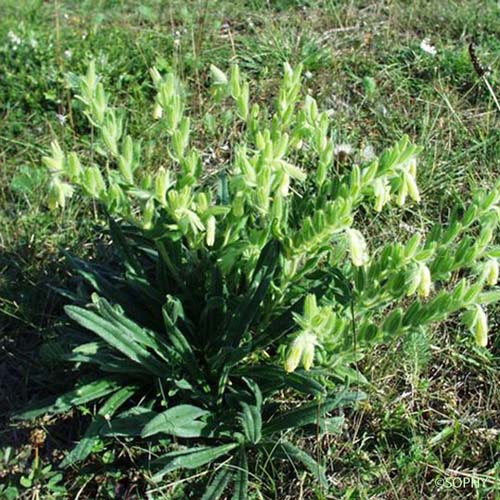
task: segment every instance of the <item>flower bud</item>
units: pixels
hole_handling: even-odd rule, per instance
[[[312,366],[314,361],[315,347],[315,343],[311,342],[304,344],[304,349],[302,357],[302,362],[305,369],[305,370],[309,370]]]
[[[362,234],[357,230],[350,228],[346,230],[346,235],[350,253],[353,265],[358,267],[364,265],[368,262],[369,258],[367,250],[367,245],[365,240]]]
[[[156,85],[162,81],[162,78],[159,72],[156,67],[152,67],[150,70],[150,74],[154,84]]]
[[[408,170],[412,177],[415,178],[416,178],[417,166],[416,161],[416,157],[413,156],[409,161],[408,164]]]
[[[289,175],[285,173],[280,183],[279,188],[279,194],[284,197],[288,196],[290,184],[290,177]]]
[[[71,180],[74,180],[78,178],[80,174],[81,170],[81,165],[78,157],[76,153],[74,152],[73,152],[69,154],[68,159],[67,168],[67,172]]]
[[[237,100],[240,95],[241,91],[239,66],[235,64],[235,65],[232,66],[231,71],[231,93],[233,98]]]
[[[304,303],[304,316],[309,319],[311,319],[316,315],[318,314],[318,309],[317,304],[316,297],[314,294],[310,294],[306,296]]]
[[[295,371],[299,364],[302,357],[303,350],[303,346],[301,344],[298,336],[292,343],[289,349],[289,352],[286,358],[284,367],[286,372],[290,373]]]
[[[237,99],[237,104],[239,115],[242,119],[246,121],[248,117],[249,113],[249,85],[246,81],[242,87],[241,92]]]

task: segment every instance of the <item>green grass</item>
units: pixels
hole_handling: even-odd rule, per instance
[[[208,109],[208,67],[212,63],[224,68],[235,59],[250,76],[263,105],[269,105],[284,61],[304,64],[308,91],[319,97],[322,107],[331,109],[336,125],[335,142],[352,144],[354,157],[369,144],[377,153],[405,133],[424,147],[417,176],[426,202],[417,212],[389,212],[363,224],[384,227],[384,238],[409,233],[447,215],[451,202],[464,197],[476,185],[486,185],[500,174],[499,111],[483,80],[475,73],[467,51],[469,41],[475,40],[479,59],[492,70],[488,78],[495,89],[500,81],[500,22],[497,1],[381,2],[300,0],[82,1],[3,1],[0,22],[0,354],[1,430],[0,485],[1,498],[34,498],[36,488],[40,488],[40,498],[52,498],[60,492],[61,498],[126,498],[126,493],[143,499],[147,486],[137,471],[119,469],[134,451],[117,447],[115,455],[96,452],[84,467],[57,476],[57,461],[77,438],[85,423],[68,417],[38,422],[48,436],[40,449],[41,464],[53,467],[30,479],[28,474],[35,456],[32,429],[12,425],[8,416],[29,400],[62,392],[73,375],[52,361],[55,320],[60,316],[65,299],[56,293],[56,287],[78,285],[65,266],[60,249],[98,259],[109,259],[106,235],[94,229],[103,218],[97,207],[84,205],[75,197],[62,214],[49,213],[44,202],[46,177],[39,158],[53,137],[72,147],[76,133],[91,142],[91,131],[77,106],[69,108],[71,73],[83,72],[89,59],[94,58],[107,89],[132,112],[128,130],[146,138],[144,163],[154,168],[166,153],[160,130],[149,128],[153,89],[148,76],[149,67],[172,68],[189,83],[191,109],[206,119],[224,117],[224,105]],[[316,454],[329,457],[330,492],[321,492],[291,464],[271,477],[269,464],[262,463],[262,475],[251,482],[263,498],[497,498],[500,494],[500,415],[498,315],[490,309],[492,340],[488,356],[475,348],[456,322],[430,334],[416,333],[372,353],[365,362],[370,400],[360,411],[348,415],[346,430],[324,442],[307,443]],[[434,480],[445,477],[488,477],[483,485],[438,489]],[[188,481],[155,492],[156,498],[198,498]],[[229,130],[221,128],[207,136],[218,159],[224,161],[223,148]],[[429,36],[439,52],[434,57],[420,50],[420,41]],[[376,84],[370,93],[366,92],[366,77]]]

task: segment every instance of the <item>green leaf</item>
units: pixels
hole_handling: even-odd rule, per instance
[[[335,417],[324,418],[321,423],[321,429],[322,433],[329,434],[341,434],[345,419],[343,416],[337,416]]]
[[[192,448],[185,450],[171,452],[164,455],[153,462],[153,465],[164,465],[162,469],[154,474],[153,481],[160,481],[166,473],[181,469],[195,469],[207,464],[228,453],[240,445],[237,443],[231,443],[213,447],[202,447]]]
[[[286,388],[292,388],[302,393],[315,395],[324,394],[325,390],[321,383],[313,379],[311,375],[306,372],[298,370],[292,373],[288,373],[281,367],[273,365],[250,365],[234,370],[234,374],[249,377],[257,381],[263,393],[268,395]]]
[[[149,348],[158,355],[161,356],[166,363],[171,364],[172,360],[173,350],[161,337],[158,333],[149,330],[141,327],[134,322],[127,318],[123,311],[118,306],[112,307],[108,301],[104,299],[99,299],[96,304],[99,312],[103,318],[131,333],[131,337],[145,348]]]
[[[33,419],[41,415],[48,413],[60,413],[65,412],[75,406],[84,404],[94,400],[99,399],[107,395],[120,389],[120,385],[115,379],[101,379],[78,387],[73,390],[62,395],[56,398],[51,398],[30,407],[26,410],[15,415],[14,418],[20,420]]]
[[[163,433],[185,438],[194,437],[200,437],[207,428],[207,423],[199,420],[199,418],[210,414],[211,413],[193,405],[178,405],[159,414],[146,424],[141,434],[142,437],[148,437],[159,433]]]
[[[337,408],[351,404],[364,399],[365,395],[360,392],[353,392],[343,391],[334,397],[328,397],[322,402],[315,402],[303,405],[297,409],[280,414],[263,426],[263,436],[270,436],[278,432],[293,428],[294,429],[310,424],[317,423],[318,419],[322,417],[327,413]]]
[[[140,436],[143,428],[149,422],[157,415],[157,412],[150,410],[150,409],[138,406],[124,412],[119,415],[108,423],[106,427],[102,429],[101,434],[104,436],[118,437],[123,436]]]
[[[66,306],[65,310],[69,317],[85,328],[93,332],[99,336],[109,344],[133,361],[139,364],[155,375],[160,376],[164,376],[168,368],[165,364],[160,362],[155,356],[142,346],[140,341],[142,337],[138,338],[135,331],[126,328],[119,321],[113,320],[106,320],[101,316],[91,311],[75,306]]]
[[[167,297],[169,300],[162,309],[165,327],[168,337],[177,353],[182,357],[184,366],[197,381],[203,380],[203,374],[198,365],[198,363],[193,350],[190,344],[184,335],[176,325],[175,311],[173,309],[176,301],[171,297]]]
[[[133,247],[129,243],[121,227],[121,225],[111,218],[109,218],[110,233],[113,241],[116,245],[123,259],[124,264],[129,270],[133,270],[137,275],[141,276],[143,273],[143,269],[136,255]]]
[[[222,466],[222,468],[208,486],[203,495],[202,500],[218,500],[221,496],[231,480],[233,476],[233,473],[229,467]]]
[[[239,454],[238,469],[235,476],[235,486],[233,498],[235,500],[246,500],[248,491],[248,464],[247,455],[244,447],[240,445]]]
[[[324,467],[315,460],[307,453],[296,446],[287,441],[280,441],[280,442],[272,446],[270,451],[274,457],[282,458],[290,460],[293,463],[301,462],[314,476],[320,483],[325,488],[328,484],[325,473]]]
[[[72,464],[83,460],[91,453],[101,434],[102,428],[106,427],[109,419],[118,409],[123,404],[136,392],[137,387],[133,386],[124,387],[113,394],[100,409],[97,416],[87,429],[83,437],[80,441],[65,458],[59,465],[64,468]]]
[[[149,372],[139,365],[133,366],[127,358],[120,357],[116,351],[111,351],[107,343],[100,340],[98,341],[85,343],[74,348],[70,353],[61,355],[63,360],[79,363],[85,363],[98,365],[101,370],[105,372],[118,373],[122,373],[130,375],[144,376],[145,375],[149,377]]]
[[[209,288],[206,295],[206,304],[200,316],[200,323],[201,345],[208,347],[218,341],[220,334],[221,326],[224,320],[225,307],[225,303],[222,274],[218,266],[214,265],[211,271],[211,280]]]
[[[480,293],[478,297],[477,298],[477,303],[482,304],[490,304],[495,303],[500,301],[500,289],[495,289],[497,290],[493,290],[485,292]]]
[[[277,267],[279,258],[281,245],[277,240],[271,240],[264,246],[259,257],[248,292],[246,293],[241,305],[235,312],[232,317],[226,331],[226,340],[229,347],[237,347],[259,310],[259,307],[266,294]]]
[[[401,308],[397,308],[391,312],[384,322],[383,327],[383,331],[388,333],[390,336],[394,336],[398,334],[400,330],[402,323],[403,313]]]

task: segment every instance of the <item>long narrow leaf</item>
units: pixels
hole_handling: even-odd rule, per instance
[[[324,467],[315,460],[307,453],[291,443],[287,441],[281,441],[268,447],[274,458],[281,458],[291,460],[294,464],[300,462],[310,471],[323,487],[327,487],[327,482]]]
[[[285,412],[275,417],[263,427],[263,435],[270,436],[275,433],[283,431],[290,428],[296,428],[317,422],[317,420],[327,413],[334,409],[348,405],[364,399],[365,395],[360,392],[351,392],[343,391],[336,396],[327,398],[321,402],[315,402],[303,405],[297,409]]]
[[[171,452],[166,454],[155,461],[152,465],[165,465],[162,469],[154,474],[153,481],[160,481],[166,473],[181,469],[194,469],[207,464],[228,453],[239,445],[236,443],[231,443],[214,447],[203,447],[193,448],[186,450]]]
[[[202,500],[218,500],[221,496],[231,480],[233,476],[233,472],[227,467],[223,467],[208,486],[203,495]]]
[[[162,309],[165,327],[169,339],[177,353],[180,355],[184,362],[185,367],[197,381],[203,380],[203,375],[198,365],[197,359],[191,346],[184,335],[176,325],[174,320],[171,316],[167,303]]]
[[[165,375],[166,365],[162,363],[151,353],[144,348],[135,338],[133,332],[124,328],[123,326],[105,319],[93,312],[86,309],[75,306],[66,306],[65,310],[69,317],[85,328],[93,332],[99,336],[109,344],[133,361],[139,364],[155,375],[160,376]]]
[[[72,464],[85,459],[91,453],[101,434],[101,429],[107,425],[107,421],[136,391],[138,387],[132,386],[128,386],[121,389],[116,392],[103,404],[94,420],[90,425],[82,438],[79,442],[59,465],[64,468]]]
[[[73,390],[62,395],[56,398],[51,398],[33,405],[26,410],[13,416],[16,419],[32,419],[47,413],[61,413],[67,411],[73,407],[79,405],[101,398],[111,393],[116,391],[120,388],[120,384],[116,380],[110,379],[101,379],[78,387]]]
[[[262,250],[257,263],[252,281],[249,290],[243,299],[242,303],[233,316],[227,328],[226,337],[229,346],[234,348],[238,346],[243,336],[258,312],[260,305],[266,294],[277,267],[280,253],[280,243],[275,240],[270,240]]]
[[[238,469],[235,476],[235,488],[233,498],[235,500],[246,500],[248,491],[248,463],[247,456],[245,448],[241,445],[239,453]]]
[[[106,427],[101,430],[103,436],[119,437],[124,436],[130,437],[135,436],[140,436],[143,428],[149,422],[158,414],[156,412],[144,407],[135,407],[122,413],[115,418],[108,422]]]
[[[199,418],[208,415],[209,412],[198,407],[185,404],[187,405],[179,405],[162,412],[147,423],[142,432],[142,437],[148,437],[159,433],[163,433],[185,438],[194,437],[199,437],[203,435],[203,431],[207,428],[207,423],[199,420]]]

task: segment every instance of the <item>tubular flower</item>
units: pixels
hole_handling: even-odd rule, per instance
[[[153,119],[158,120],[163,117],[163,109],[160,104],[157,103],[154,108],[153,113]]]
[[[375,197],[375,204],[374,208],[376,212],[381,212],[382,208],[390,201],[390,187],[387,181],[380,179],[376,179],[373,184],[374,193]]]
[[[416,158],[414,156],[409,160],[408,165],[408,169],[409,173],[414,177],[412,178],[416,178],[417,166]]]
[[[493,286],[498,283],[499,275],[499,265],[497,260],[492,258],[487,261],[484,267],[483,272],[483,278],[489,286]]]
[[[208,218],[207,222],[206,243],[209,247],[213,246],[215,241],[215,234],[216,220],[214,216],[213,215]]]
[[[405,177],[404,182],[406,183],[409,196],[417,203],[419,203],[421,199],[417,184],[413,175],[409,172],[405,172]]]
[[[474,320],[473,327],[473,331],[475,338],[477,344],[482,347],[486,347],[488,342],[488,321],[486,313],[480,305],[475,305]]]
[[[425,264],[421,264],[418,271],[419,277],[418,292],[419,296],[423,297],[427,297],[430,293],[432,284],[431,275],[429,268]]]
[[[359,267],[364,265],[368,262],[369,258],[366,241],[363,236],[358,230],[352,229],[347,229],[346,234],[347,240],[349,247],[351,258],[353,265]]]
[[[396,202],[400,207],[404,205],[406,201],[406,198],[408,194],[408,186],[405,178],[402,179],[401,185],[399,189],[397,198]]]
[[[65,207],[66,199],[71,197],[73,193],[73,189],[71,185],[67,183],[62,181],[59,178],[55,177],[51,180],[49,187],[47,202],[48,206],[50,210],[54,210],[58,208],[58,207],[63,208]]]
[[[309,370],[313,364],[315,347],[317,344],[317,339],[314,334],[307,332],[302,332],[294,339],[289,349],[289,351],[285,361],[285,370],[289,373],[295,371],[301,362],[306,370]]]

